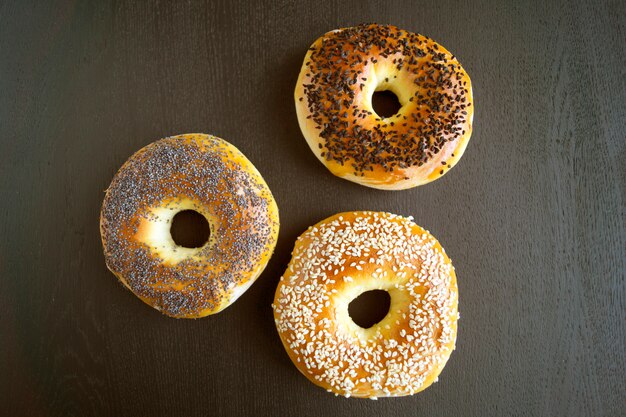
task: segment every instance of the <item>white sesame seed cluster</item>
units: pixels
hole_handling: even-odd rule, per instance
[[[278,286],[273,306],[276,325],[285,349],[296,366],[309,380],[337,395],[371,398],[408,395],[419,392],[435,382],[454,348],[458,315],[458,295],[454,269],[444,250],[435,238],[408,218],[381,212],[351,212],[337,214],[311,227],[298,238],[289,265]],[[348,313],[348,304],[361,293],[376,289],[386,290],[391,297],[390,310],[385,319],[365,330],[354,323]]]

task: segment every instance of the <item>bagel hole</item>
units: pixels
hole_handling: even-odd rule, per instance
[[[369,328],[383,320],[389,311],[391,299],[389,293],[383,290],[371,290],[363,293],[351,301],[348,307],[348,313],[354,323],[363,328]]]
[[[171,236],[175,243],[179,246],[187,248],[197,248],[202,246],[208,241],[210,234],[210,227],[206,218],[201,214],[193,210],[185,210],[177,213],[172,220],[170,231]]]
[[[388,90],[384,90],[382,91],[376,91],[372,96],[372,106],[375,112],[379,117],[383,118],[387,118],[393,116],[398,113],[401,107],[402,107],[397,96],[392,92]]]

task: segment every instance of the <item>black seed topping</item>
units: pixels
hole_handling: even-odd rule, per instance
[[[351,166],[355,175],[362,176],[378,167],[388,172],[425,164],[449,142],[455,141],[471,128],[465,109],[471,104],[466,74],[456,59],[433,41],[425,36],[404,31],[392,26],[372,24],[365,24],[328,34],[309,49],[311,53],[305,64],[308,75],[303,85],[309,116],[317,125],[324,150],[322,158]],[[415,85],[416,92],[405,106],[403,118],[407,123],[397,124],[376,118],[377,123],[363,123],[364,119],[372,116],[355,97],[365,86],[367,79],[363,75],[367,67],[375,64],[380,60],[386,60],[408,75]]]
[[[273,200],[270,191],[257,175],[246,170],[239,161],[242,156],[218,138],[206,135],[186,135],[159,140],[145,147],[133,155],[116,174],[106,194],[101,213],[101,230],[107,267],[127,283],[134,293],[165,313],[172,316],[192,315],[205,309],[218,306],[233,288],[248,281],[266,253],[274,244],[273,230],[279,225],[271,218],[269,205]],[[139,241],[135,236],[142,221],[155,217],[152,209],[166,205],[175,205],[169,209],[173,212],[181,198],[198,202],[198,210],[207,212],[217,219],[217,224],[212,224],[210,243],[201,248],[197,254],[174,265],[164,264],[151,247]]]

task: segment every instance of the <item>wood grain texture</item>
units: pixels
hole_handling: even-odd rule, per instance
[[[0,234],[0,414],[30,416],[150,415],[281,416],[621,416],[625,405],[626,144],[626,7],[623,1],[538,2],[498,1],[489,2],[283,1],[249,4],[245,1],[188,2],[76,1],[0,1]],[[292,366],[275,332],[270,304],[296,237],[309,225],[341,210],[384,210],[412,216],[441,241],[457,268],[461,313],[458,346],[437,384],[415,397],[375,401],[337,398],[313,386]],[[279,205],[282,227],[276,252],[264,274],[240,300],[219,315],[195,321],[174,320],[158,314],[125,290],[105,268],[97,222],[104,191],[118,167],[136,150],[160,137],[187,132],[206,132],[225,138],[247,155],[265,177]],[[389,23],[431,36],[458,56],[473,80],[476,105],[475,130],[465,156],[450,174],[431,184],[403,192],[375,191],[335,178],[313,157],[298,128],[291,93],[306,49],[322,32],[362,22]]]

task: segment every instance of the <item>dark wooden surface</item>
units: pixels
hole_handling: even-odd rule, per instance
[[[626,409],[625,344],[626,53],[626,7],[624,1],[578,2],[407,2],[346,0],[329,3],[284,1],[254,4],[246,2],[0,1],[0,381],[0,414],[26,416],[156,415],[281,416],[619,416]],[[443,242],[458,271],[461,317],[457,348],[437,384],[414,397],[374,401],[337,398],[310,384],[289,361],[275,332],[270,305],[277,282],[289,259],[294,239],[309,225],[341,210],[384,210],[412,216]],[[264,175],[280,206],[282,228],[275,255],[257,283],[237,302],[219,315],[195,321],[174,320],[160,315],[127,292],[104,267],[97,220],[104,191],[117,169],[134,151],[160,137],[186,132],[210,132],[238,146]],[[433,37],[458,56],[473,80],[476,106],[475,129],[466,154],[450,174],[432,184],[402,192],[374,191],[331,176],[309,151],[297,125],[291,93],[307,46],[326,30],[370,21],[389,23]]]

